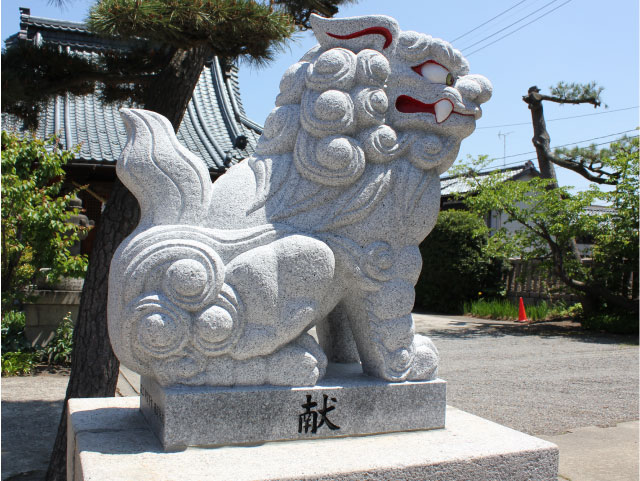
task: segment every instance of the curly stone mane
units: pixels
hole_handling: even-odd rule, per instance
[[[386,89],[393,71],[389,58],[400,63],[409,63],[428,57],[451,66],[456,77],[468,74],[468,64],[458,51],[442,40],[414,32],[402,32],[390,48],[379,51],[364,47],[356,53],[345,48],[317,45],[284,73],[275,107],[268,117],[254,157],[249,159],[249,164],[256,177],[256,196],[248,212],[254,212],[276,197],[297,208],[281,208],[270,213],[272,222],[288,218],[338,197],[359,198],[368,208],[357,208],[361,215],[347,217],[350,223],[363,215],[385,196],[390,187],[391,163],[401,157],[407,157],[417,169],[424,171],[432,169],[443,171],[453,162],[460,141],[465,134],[453,129],[455,135],[427,132],[423,129],[396,129],[388,122],[387,115],[391,105]],[[310,182],[322,190],[322,199],[297,199],[293,186],[304,182],[308,193]],[[321,226],[323,231],[344,224],[346,219]],[[289,195],[276,195],[288,186]],[[363,173],[376,170],[364,178]]]

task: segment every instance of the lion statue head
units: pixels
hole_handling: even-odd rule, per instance
[[[472,133],[482,112],[479,106],[490,98],[492,90],[490,82],[480,75],[470,75],[468,63],[457,50],[445,41],[412,31],[401,32],[394,19],[377,15],[357,18],[330,19],[314,16],[311,20],[314,32],[320,43],[286,71],[281,81],[275,108],[267,119],[263,136],[257,150],[257,155],[271,155],[294,151],[294,161],[302,177],[324,185],[342,186],[354,183],[370,163],[389,163],[404,154],[418,167],[425,170],[434,169],[443,174],[455,160],[461,141]],[[316,147],[316,161],[305,159],[305,148]]]
[[[285,220],[296,225],[296,217],[303,213],[306,223],[316,207],[322,206],[323,215],[317,214],[313,224],[323,232],[365,219],[392,188],[394,170],[396,188],[428,173],[433,178],[446,171],[455,160],[462,140],[471,134],[482,112],[479,106],[490,98],[493,87],[485,77],[469,74],[468,63],[457,50],[445,41],[412,31],[402,32],[393,18],[373,14],[365,17],[333,19],[312,16],[311,23],[319,43],[286,71],[281,81],[275,108],[268,117],[254,157],[249,162],[256,176],[257,192],[250,212],[266,206],[268,222]],[[337,213],[328,214],[326,206],[342,204],[345,198],[360,199],[359,215],[341,216]],[[427,234],[435,219],[432,215],[416,238]],[[395,162],[412,164],[413,169],[394,167]],[[295,167],[295,173],[288,172],[288,163]]]

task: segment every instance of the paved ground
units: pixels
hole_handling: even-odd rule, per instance
[[[63,373],[55,374],[44,373],[35,376],[2,378],[1,435],[1,467],[2,479],[22,473],[30,473],[14,479],[27,480],[42,479],[47,467],[49,457],[59,422],[69,375]]]
[[[523,326],[516,323],[474,320],[469,318],[436,316],[417,314],[416,331],[431,335],[442,356],[440,376],[448,381],[448,404],[525,432],[542,437],[558,444],[561,450],[560,479],[575,481],[638,481],[638,352],[637,339],[625,337],[584,333],[575,325],[566,323]],[[34,377],[2,378],[2,480],[40,480],[46,467],[68,379],[63,375],[42,374]],[[119,390],[122,395],[134,394],[129,384],[135,385],[135,376],[129,371],[122,375]]]

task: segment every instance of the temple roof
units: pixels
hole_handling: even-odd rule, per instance
[[[217,57],[213,57],[203,70],[178,131],[177,138],[186,148],[203,159],[211,172],[222,172],[228,166],[252,154],[263,128],[247,118],[241,103],[237,68],[233,65],[225,72]],[[125,125],[118,112],[119,106],[103,104],[95,94],[82,96],[64,95],[51,100],[42,112],[36,134],[40,139],[58,133],[64,149],[80,144],[81,148],[72,165],[88,165],[114,166],[127,140]],[[79,55],[96,56],[106,48],[126,48],[127,43],[116,39],[104,39],[91,34],[83,23],[79,23],[31,16],[28,8],[21,10],[20,32],[7,39],[7,46],[18,40],[28,40],[37,44],[46,43],[59,45]],[[13,117],[2,114],[3,128],[20,130],[21,122]],[[240,148],[244,142],[241,137],[247,140],[245,148]]]
[[[540,176],[532,162],[528,161],[522,165],[514,167],[500,169],[496,169],[480,173],[477,177],[481,178],[499,172],[504,176],[504,180],[510,180],[527,179],[536,176]],[[448,177],[441,177],[441,196],[447,196],[465,194],[473,190],[467,180],[466,176],[462,175]]]

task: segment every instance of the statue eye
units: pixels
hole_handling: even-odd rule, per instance
[[[432,60],[429,60],[417,66],[411,67],[414,71],[428,80],[429,82],[443,84],[451,87],[455,82],[455,77],[444,67],[438,63]]]

